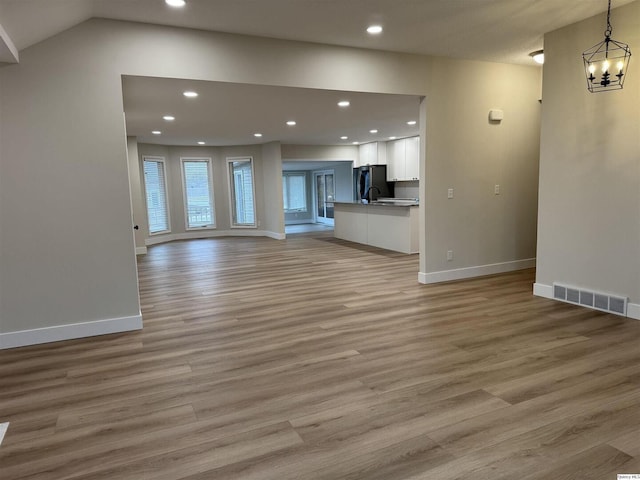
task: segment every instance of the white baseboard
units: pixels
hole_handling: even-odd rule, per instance
[[[536,263],[536,258],[505,262],[478,266],[435,272],[419,272],[418,278],[419,283],[426,284],[438,283],[443,282],[483,276],[520,270],[535,267]]]
[[[293,225],[310,224],[314,224],[314,222],[312,218],[307,218],[309,219],[291,220],[286,220],[285,222],[285,226]]]
[[[637,320],[640,320],[640,304],[628,303],[627,304],[627,317]]]
[[[143,255],[147,254],[147,248],[146,246],[144,247],[136,247],[136,255]]]
[[[5,333],[0,333],[0,350],[52,342],[95,336],[116,333],[138,330],[142,329],[143,324],[142,319],[142,315],[139,314],[134,316],[63,325]]]
[[[533,295],[549,299],[553,299],[553,286],[538,283],[534,283],[533,290]]]
[[[280,233],[261,230],[249,229],[234,229],[221,231],[220,230],[198,231],[154,236],[146,239],[145,244],[149,246],[175,241],[181,240],[200,239],[222,237],[266,237],[278,240],[283,240],[286,238],[284,233]]]
[[[533,295],[549,299],[554,300],[553,295],[553,286],[539,283],[534,283],[533,291]],[[629,318],[640,320],[640,304],[629,303],[627,303],[627,308],[626,317]],[[588,308],[587,306],[582,308]]]
[[[263,236],[277,240],[282,240],[286,239],[286,234],[282,233],[273,232],[267,231],[263,231]]]

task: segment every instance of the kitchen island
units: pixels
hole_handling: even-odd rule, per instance
[[[337,238],[408,254],[419,253],[419,209],[417,204],[385,202],[366,204],[354,202],[335,202],[335,217],[334,236]]]

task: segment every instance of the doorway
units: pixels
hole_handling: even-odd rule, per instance
[[[314,189],[315,191],[314,200],[315,222],[332,226],[334,225],[334,212],[335,190],[335,178],[333,170],[322,171],[314,172]]]

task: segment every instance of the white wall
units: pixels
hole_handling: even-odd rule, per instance
[[[606,15],[601,15],[545,35],[545,55],[540,172],[537,281],[539,287],[549,287],[554,281],[629,297],[632,303],[640,304],[640,63],[635,57],[640,51],[640,1],[612,10],[613,38],[629,44],[633,55],[623,90],[593,94],[587,91],[581,56],[582,52],[603,39]]]
[[[358,159],[359,151],[358,146],[349,145],[341,146],[298,145],[284,144],[282,147],[282,160],[307,160],[314,161],[323,160],[346,161],[356,162]]]
[[[138,145],[136,137],[127,137],[127,155],[130,183],[133,224],[138,226],[138,230],[134,230],[135,245],[137,254],[141,254],[146,253],[145,239],[148,237],[148,227],[144,195],[144,187],[142,182],[143,174],[140,165],[138,153]]]
[[[70,32],[21,52],[21,64],[1,67],[0,105],[3,111],[0,174],[0,232],[2,248],[0,259],[0,288],[3,298],[0,314],[2,332],[18,332],[47,327],[93,322],[97,333],[107,332],[115,324],[120,329],[140,328],[140,318],[129,186],[120,79],[111,69],[107,46]],[[20,336],[0,337],[0,347],[57,338],[33,332]],[[66,329],[61,338],[72,336],[72,331]]]
[[[265,235],[275,238],[284,238],[284,218],[282,208],[281,174],[282,168],[279,153],[279,143],[275,142],[269,144],[225,147],[204,146],[200,147],[155,145],[156,144],[138,144],[138,171],[142,172],[142,164],[144,156],[158,156],[165,159],[170,220],[170,232],[165,234],[149,235],[147,226],[145,241],[147,245],[180,239],[227,235]],[[212,163],[215,217],[216,229],[187,230],[186,225],[181,165],[181,158],[210,158]],[[256,219],[259,224],[255,229],[232,229],[231,225],[227,162],[227,157],[253,157],[256,188]],[[272,208],[280,204],[279,212]],[[143,222],[147,225],[146,211]],[[269,157],[264,157],[265,151]]]
[[[100,19],[91,20],[20,52],[21,64],[0,67],[0,109],[2,113],[0,133],[0,291],[0,343],[4,333],[71,325],[59,338],[67,338],[85,322],[112,321],[123,329],[140,327],[134,240],[131,234],[131,208],[122,102],[121,74],[346,90],[431,96],[430,113],[436,120],[428,132],[432,137],[442,134],[445,141],[429,142],[429,159],[434,159],[429,198],[436,199],[440,181],[451,180],[443,162],[468,164],[465,151],[452,152],[448,140],[466,142],[469,135],[475,148],[473,158],[495,158],[495,144],[475,141],[481,127],[479,114],[491,107],[525,106],[527,85],[534,89],[527,68],[440,60],[421,56],[214,33]],[[439,257],[453,232],[467,233],[452,216],[429,213],[426,218],[429,229],[422,244],[422,252]],[[520,114],[534,113],[533,121],[521,122],[503,151],[517,151],[528,158],[533,150],[524,131],[536,123],[535,113],[528,107]],[[466,264],[494,258],[499,247],[482,243],[483,254],[468,254],[474,245],[455,244]],[[511,242],[511,230],[506,229],[502,236],[494,231],[488,239],[498,244]],[[523,99],[504,101],[495,83]],[[530,254],[527,248],[517,245],[504,258]],[[517,90],[499,79],[514,75],[520,83]],[[469,78],[474,78],[473,87],[466,94]],[[439,259],[427,268],[440,268]],[[100,327],[85,334],[100,333]]]
[[[540,105],[538,101],[540,76],[538,68],[455,60],[440,58],[434,59],[430,87],[437,93],[426,97],[426,166],[421,172],[420,195],[427,237],[422,251],[420,280],[426,283],[533,266],[536,253],[536,224]],[[489,109],[498,108],[504,110],[504,120],[498,124],[488,121]],[[454,199],[447,199],[448,188],[454,188]],[[495,184],[500,185],[500,195],[494,195]],[[447,261],[448,250],[453,251],[453,261]]]
[[[225,235],[251,235],[259,233],[274,238],[283,238],[285,218],[282,206],[281,176],[282,172],[281,147],[279,141],[256,146],[210,147],[169,146],[152,144],[137,144],[130,136],[128,140],[130,157],[136,155],[135,166],[130,166],[130,175],[134,200],[134,218],[142,224],[140,230],[141,244],[135,243],[140,252],[144,246],[178,239]],[[216,222],[216,230],[205,229],[194,231],[187,231],[185,222],[183,190],[180,159],[185,157],[196,158],[211,158],[213,175]],[[230,223],[229,200],[226,160],[226,156],[253,156],[256,176],[256,198],[259,226],[253,231],[244,229],[231,231]],[[157,156],[165,158],[167,171],[167,184],[171,229],[170,233],[149,236],[142,181],[142,161],[145,156]],[[327,168],[336,171],[336,201],[352,201],[352,169],[349,163],[339,164],[333,161],[327,161]],[[334,147],[312,146],[307,148],[321,157],[332,158],[333,153],[343,151]],[[308,172],[308,189],[310,205],[312,204],[312,168]],[[303,220],[310,221],[313,217],[312,205]],[[140,212],[136,215],[135,198],[139,198]]]
[[[262,145],[262,183],[265,188],[263,193],[264,217],[264,224],[260,226],[266,231],[284,235],[284,219],[282,181],[282,170],[281,147],[280,142],[271,142],[266,144]]]
[[[353,201],[354,192],[353,175],[353,168],[348,164],[336,164],[330,169],[334,171],[335,189],[335,200],[339,202],[348,202]]]

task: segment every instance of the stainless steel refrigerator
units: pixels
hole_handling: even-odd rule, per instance
[[[387,182],[386,175],[386,165],[368,165],[354,169],[355,200],[359,202],[365,200],[368,202],[374,201],[381,197],[393,197],[393,183]]]

